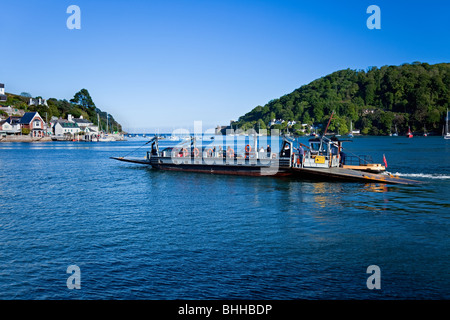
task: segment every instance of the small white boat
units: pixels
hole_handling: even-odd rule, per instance
[[[350,121],[350,130],[348,136],[348,137],[353,138],[354,137],[353,132],[352,121]]]
[[[179,141],[180,139],[178,136],[172,135],[168,137],[168,140],[171,141]]]
[[[396,124],[395,127],[395,133],[392,134],[392,136],[398,136],[398,132]]]
[[[114,141],[116,140],[112,137],[107,135],[104,135],[97,138],[98,143],[99,142],[107,142]]]
[[[447,110],[446,122],[445,126],[444,139],[446,139],[446,140],[450,139],[449,125],[449,119],[450,121],[449,117],[448,108]]]

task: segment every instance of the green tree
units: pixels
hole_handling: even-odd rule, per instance
[[[95,105],[87,89],[81,89],[80,91],[75,94],[73,99],[69,101],[73,103],[81,106],[86,110],[91,109],[95,109]]]
[[[361,129],[368,134],[388,134],[392,125],[397,125],[400,132],[406,130],[409,124],[413,128],[422,129],[425,124],[428,130],[441,128],[445,110],[450,107],[450,63],[430,64],[416,62],[399,66],[370,67],[366,70],[352,70],[348,69],[337,71],[316,80],[295,90],[291,93],[270,101],[264,106],[258,106],[238,119],[241,125],[246,122],[253,122],[262,119],[266,124],[273,119],[295,120],[304,123],[311,123],[313,117],[316,123],[326,123],[332,110],[336,112],[335,116],[340,120],[332,126],[339,124],[339,131],[344,133],[344,125],[348,127],[351,120],[355,129]]]

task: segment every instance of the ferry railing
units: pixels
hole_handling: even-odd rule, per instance
[[[266,151],[256,152],[248,152],[250,153],[243,152],[239,153],[229,152],[226,150],[212,152],[209,150],[203,150],[197,154],[190,150],[190,148],[175,148],[171,149],[163,150],[158,153],[159,158],[171,158],[176,163],[193,163],[198,164],[205,161],[207,164],[212,161],[217,161],[211,163],[220,164],[223,159],[224,164],[233,165],[270,165],[271,163],[280,161],[280,158],[277,153],[267,153]],[[285,161],[289,161],[289,158],[286,158]],[[149,152],[147,156],[151,156]]]
[[[344,160],[343,163],[345,165],[363,166],[374,162],[371,156],[367,155],[358,155],[360,156],[354,155],[346,155]]]

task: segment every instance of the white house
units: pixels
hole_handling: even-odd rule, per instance
[[[1,120],[0,123],[0,136],[5,136],[3,135],[11,134],[13,130],[13,128],[11,124],[10,124],[5,120]]]
[[[7,133],[10,134],[19,134],[21,131],[21,123],[20,125],[21,117],[19,116],[9,116],[5,121],[13,128]]]
[[[86,119],[84,119],[81,115],[80,118],[72,118],[71,121],[72,122],[76,123],[80,128],[81,131],[86,131],[87,128],[93,126],[93,123],[90,121]]]
[[[3,101],[7,101],[7,96],[5,95],[4,84],[2,83],[0,83],[0,101],[5,102]]]
[[[76,123],[63,120],[56,121],[53,127],[53,134],[57,136],[62,136],[68,134],[72,134],[72,135],[76,134],[81,131],[79,127]]]
[[[273,120],[269,122],[269,126],[272,126],[276,124],[281,124],[285,122],[285,120],[281,119],[271,119]]]
[[[45,99],[39,98],[36,99],[30,98],[28,105],[31,106],[33,105],[38,106],[43,105],[48,106],[47,101]]]
[[[90,121],[86,119],[84,119],[82,115],[78,118],[74,118],[73,116],[69,114],[68,117],[68,122],[74,123],[78,125],[79,129],[80,132],[84,132],[84,139],[87,140],[92,140],[93,137],[97,137],[99,134],[99,129],[97,125],[95,125]]]

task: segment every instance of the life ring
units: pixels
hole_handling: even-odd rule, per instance
[[[213,151],[210,147],[207,151],[207,155],[208,157],[212,157],[213,153]]]
[[[234,150],[230,148],[230,149],[227,150],[227,156],[230,158],[234,157]]]
[[[183,157],[187,157],[188,155],[188,150],[186,148],[182,148],[181,150],[182,154]]]
[[[252,149],[250,145],[246,145],[245,150],[247,153],[251,152]]]
[[[199,156],[199,152],[198,148],[194,148],[194,157],[198,157]]]

